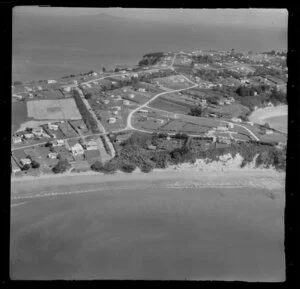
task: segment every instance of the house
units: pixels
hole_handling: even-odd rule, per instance
[[[25,135],[24,133],[24,138],[27,139],[31,139],[35,136],[31,133],[26,133]]]
[[[14,145],[15,144],[20,143],[22,143],[22,141],[21,137],[14,137],[13,140]]]
[[[253,126],[255,124],[252,122],[246,122],[250,125]]]
[[[228,100],[231,102],[235,102],[235,99],[231,96],[227,98],[229,99]]]
[[[67,87],[64,87],[64,91],[69,92],[71,91],[71,89],[68,85]]]
[[[137,75],[139,74],[135,73],[133,74],[132,75],[132,76],[137,78],[139,76]]]
[[[156,146],[155,146],[151,144],[149,146],[148,144],[148,149],[151,150],[156,150]]]
[[[243,121],[239,118],[231,118],[231,121],[238,123],[236,122],[241,122]]]
[[[156,122],[161,124],[165,122],[164,121],[163,119],[156,119]]]
[[[50,152],[52,153],[50,153],[46,156],[51,159],[56,159],[58,154],[56,153]]]
[[[28,87],[24,87],[26,91],[27,90],[29,92],[33,91],[32,90],[32,88]]]
[[[148,113],[148,110],[144,109],[141,109],[137,112],[144,113]]]
[[[136,96],[133,94],[129,94],[130,99],[131,98],[134,98]]]
[[[224,105],[224,101],[218,100],[217,104],[218,102],[218,105]]]
[[[142,92],[146,92],[145,88],[139,88],[138,91]]]
[[[226,100],[225,99],[224,104],[228,105],[232,103],[230,102],[232,101]]]
[[[86,141],[85,146],[86,150],[98,150],[97,142],[95,140],[91,140],[87,142]]]
[[[52,130],[57,131],[58,129],[58,125],[54,124],[53,124],[49,122],[47,125],[50,130]]]
[[[116,118],[112,117],[111,116],[108,120],[108,123],[115,123],[116,122]]]
[[[30,165],[31,164],[31,160],[28,158],[22,158],[24,159],[20,159],[20,161],[23,166],[26,165]]]
[[[127,89],[123,89],[123,92],[127,92]]]
[[[224,126],[220,126],[216,128],[216,130],[221,131],[227,131],[228,129],[228,127]]]
[[[39,90],[40,90],[44,89],[40,86],[37,86],[38,91]]]
[[[75,144],[75,145],[71,147],[71,150],[74,156],[80,155],[84,154],[84,150],[82,146],[78,143]]]
[[[268,135],[274,134],[273,133],[273,131],[271,130],[266,130],[265,134],[266,133]]]
[[[64,140],[60,139],[59,140],[55,140],[51,142],[52,146],[57,147],[55,146],[60,146],[64,145]]]
[[[75,84],[78,84],[78,81],[77,80],[73,80],[74,85]]]
[[[117,110],[116,110],[112,112],[115,116],[116,115],[120,112]]]
[[[102,102],[105,104],[108,104],[110,101],[106,99]]]
[[[123,103],[125,105],[129,105],[131,103],[127,100],[124,100]]]
[[[115,81],[110,82],[113,84],[111,85],[114,85],[118,83]]]
[[[37,127],[32,129],[32,133],[37,136],[41,136],[45,133],[44,132],[42,127]]]
[[[47,80],[48,85],[49,84],[53,84],[56,83],[56,80]]]

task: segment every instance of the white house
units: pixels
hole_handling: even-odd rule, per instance
[[[42,90],[42,87],[41,86],[37,86],[38,91],[39,90]]]
[[[24,158],[20,160],[20,161],[23,166],[26,165],[30,165],[31,164],[31,160],[28,158]]]
[[[67,86],[68,87],[64,87],[64,91],[69,92],[71,91],[71,88]]]
[[[133,94],[129,94],[130,99],[131,98],[134,98],[136,96]]]
[[[14,137],[13,140],[14,145],[15,144],[23,142],[22,141],[21,137]]]
[[[41,136],[45,133],[44,132],[42,127],[37,127],[32,129],[32,133],[37,136]]]
[[[60,139],[57,140],[53,141],[52,142],[52,146],[57,147],[55,146],[60,146],[64,145],[64,140]]]
[[[120,112],[117,110],[116,110],[112,112],[115,116],[116,115]]]
[[[239,118],[231,118],[231,121],[238,123],[236,122],[241,122],[243,121]]]
[[[30,139],[34,137],[35,136],[31,133],[28,133],[24,134],[24,136],[25,139]]]
[[[82,146],[78,143],[76,143],[72,148],[71,146],[71,150],[73,154],[73,155],[77,156],[75,155],[80,155],[84,154],[84,150]]]
[[[54,124],[53,124],[49,122],[47,125],[50,130],[52,130],[57,131],[58,129],[58,125]]]
[[[28,87],[24,87],[26,91],[27,90],[28,92],[32,91],[32,88]]]
[[[105,104],[108,104],[110,101],[106,99],[102,102]]]
[[[98,149],[97,142],[95,140],[91,140],[85,143],[86,150],[96,150]]]
[[[148,110],[144,109],[141,109],[137,112],[144,113],[148,113]]]
[[[78,84],[78,81],[77,80],[73,80],[74,85],[75,84]]]
[[[116,118],[112,117],[111,116],[108,120],[108,123],[115,123],[116,122]]]
[[[218,131],[227,131],[228,129],[228,128],[224,126],[220,126],[216,128]]]
[[[50,152],[52,153],[50,153],[46,156],[51,159],[56,159],[58,154],[56,153]]]
[[[123,103],[125,105],[130,105],[130,102],[128,100],[124,100]]]
[[[147,91],[144,89],[146,88],[139,88],[138,91],[143,92]]]
[[[266,130],[266,134],[270,135],[274,133],[273,132],[272,130]]]
[[[118,83],[115,81],[110,82],[114,85]]]
[[[47,80],[47,83],[50,84],[56,83],[56,80]]]

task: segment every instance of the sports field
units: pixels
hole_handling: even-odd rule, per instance
[[[67,119],[74,120],[81,119],[81,116],[78,110],[74,99],[68,98],[70,99],[64,99],[42,100],[35,100],[27,102],[27,110],[28,116],[38,120],[42,120],[45,119],[49,120],[53,119],[57,120],[62,119]]]

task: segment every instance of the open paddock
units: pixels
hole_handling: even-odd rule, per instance
[[[168,88],[169,89],[181,89],[186,88],[190,86],[191,86],[191,82],[190,84],[184,77],[179,78],[184,80],[184,82],[181,82],[178,77],[179,76],[169,76],[171,77],[158,78],[154,79],[154,82],[157,81],[164,87]]]
[[[186,105],[174,103],[174,102],[161,98],[157,98],[148,105],[151,107],[152,107],[168,111],[169,112],[184,114],[186,114],[190,111],[190,107],[187,107]]]
[[[68,99],[46,100],[38,100],[28,101],[27,104],[28,116],[38,120],[49,119],[49,120],[54,119],[56,120],[59,119],[63,120],[70,119],[72,120],[81,119],[81,116],[74,100],[75,99]]]
[[[236,103],[232,103],[232,104],[220,106],[218,106],[213,109],[212,108],[212,113],[219,113],[223,114],[228,115],[228,118],[238,117],[245,114],[250,111],[249,110],[248,108],[240,104]]]
[[[65,96],[61,91],[57,89],[58,90],[44,90],[38,93],[41,95],[39,98],[47,99],[51,100],[50,99],[56,100],[54,99],[60,99],[65,98]]]

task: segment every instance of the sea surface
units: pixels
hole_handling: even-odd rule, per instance
[[[276,282],[285,280],[284,236],[284,198],[271,199],[265,190],[250,188],[192,188],[184,189],[152,188],[140,189],[141,186],[129,189],[119,189],[112,184],[110,189],[86,194],[29,199],[13,202],[11,210],[10,277],[15,280],[92,279],[130,279],[165,280],[170,279],[235,280]]]
[[[13,50],[12,73],[13,80],[27,81],[58,78],[62,76],[94,70],[100,70],[104,67],[111,68],[118,64],[136,65],[143,55],[150,52],[204,49],[229,49],[234,48],[239,51],[266,51],[287,49],[287,29],[271,27],[259,29],[237,25],[232,27],[226,26],[214,26],[161,23],[152,22],[135,19],[125,19],[106,15],[67,17],[59,16],[19,15],[14,12],[13,25]]]
[[[270,126],[271,127],[282,132],[287,133],[288,125],[288,119],[287,115],[279,115],[281,116],[276,116],[268,118],[265,119],[265,122],[268,122]]]

